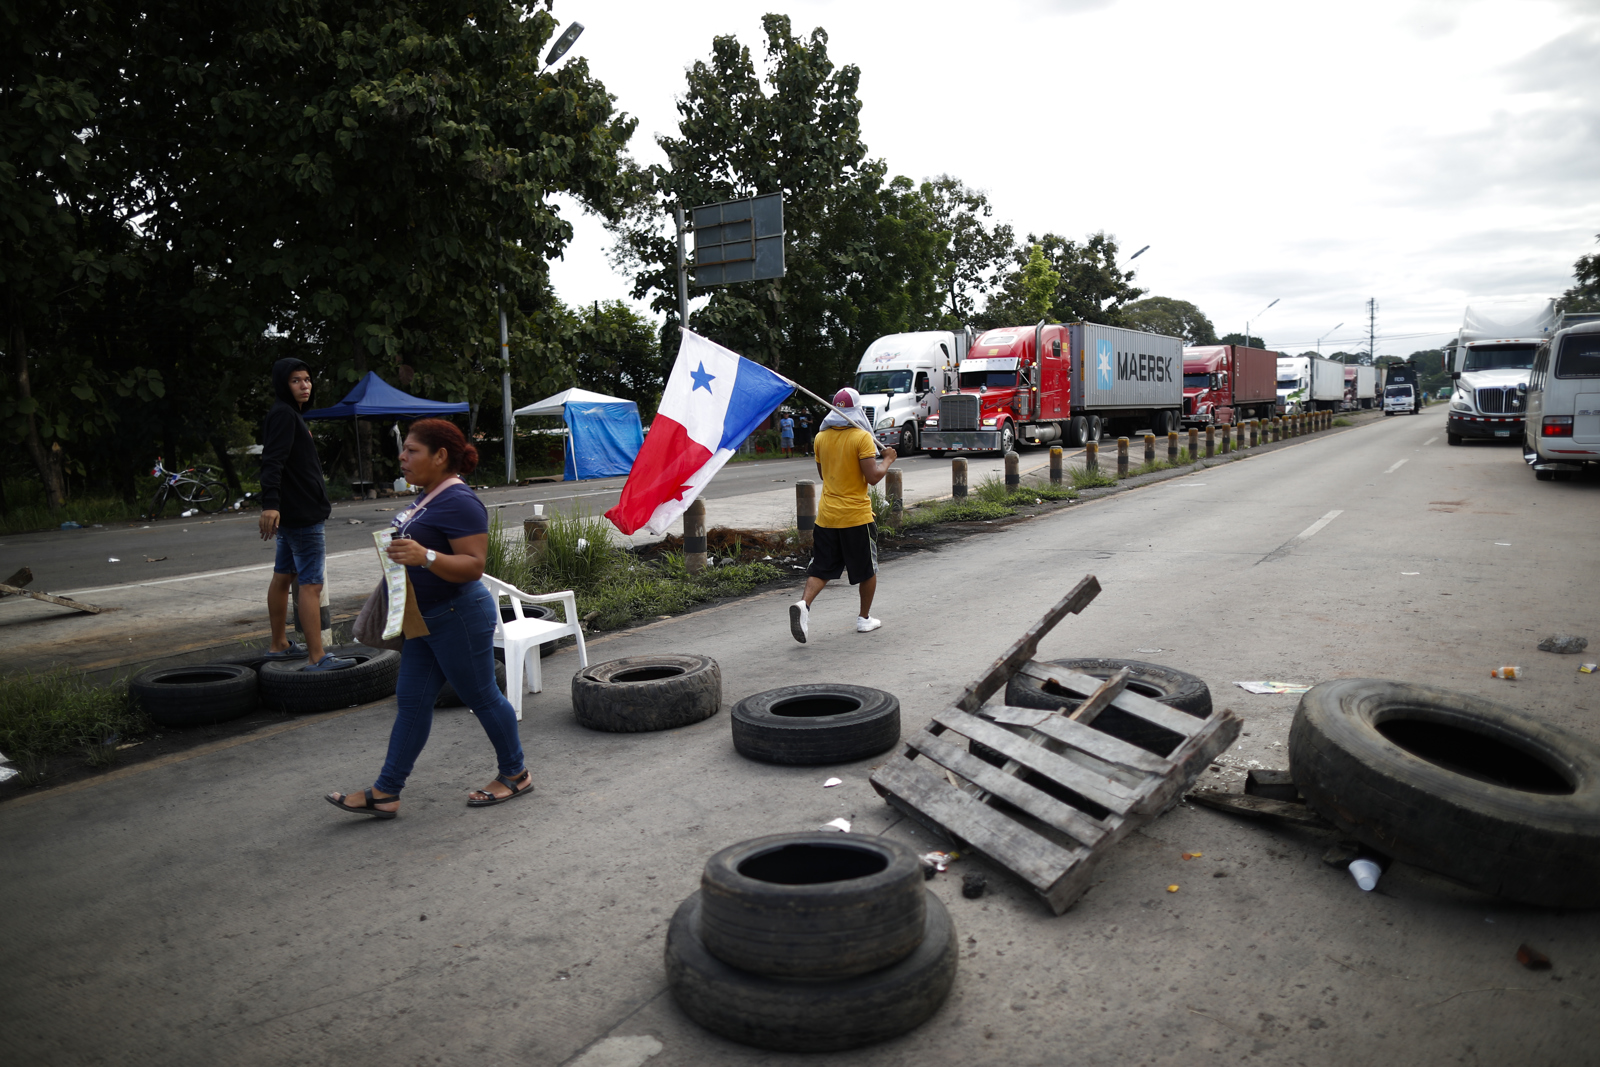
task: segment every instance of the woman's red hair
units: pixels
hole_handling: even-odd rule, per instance
[[[447,451],[447,467],[453,474],[470,475],[478,465],[478,453],[475,447],[467,441],[464,434],[454,423],[438,418],[429,418],[413,422],[408,429],[408,436],[414,437],[432,453],[442,449]]]

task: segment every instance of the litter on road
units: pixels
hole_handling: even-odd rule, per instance
[[[1491,671],[1491,677],[1502,679],[1514,680],[1522,678],[1524,675],[1523,669],[1517,665],[1506,665]]]
[[[842,779],[835,777],[831,777],[823,783],[823,788],[831,788],[842,784]]]
[[[1305,684],[1276,681],[1235,681],[1236,685],[1253,694],[1264,695],[1284,694],[1288,695],[1303,694],[1309,691],[1311,686]]]
[[[1588,646],[1588,638],[1567,634],[1556,634],[1539,641],[1538,650],[1561,654],[1577,654],[1586,650]]]
[[[831,820],[823,825],[820,829],[829,830],[836,830],[848,833],[851,829],[851,822],[841,817]]]

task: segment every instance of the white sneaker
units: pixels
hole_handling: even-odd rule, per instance
[[[882,623],[879,619],[872,617],[863,618],[858,616],[856,623],[856,632],[861,633],[866,633],[871,632],[881,627]]]
[[[809,609],[803,600],[791,605],[789,611],[791,634],[800,643],[806,643],[809,623]]]

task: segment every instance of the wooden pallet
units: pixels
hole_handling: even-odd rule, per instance
[[[1118,841],[1179,801],[1201,772],[1237,738],[1242,722],[1228,709],[1200,720],[1126,689],[1126,671],[1105,682],[1033,660],[1039,640],[1067,615],[1081,612],[1101,590],[1093,575],[1086,577],[943,710],[870,777],[874,788],[891,804],[919,822],[1022,878],[1059,916],[1086,890],[1094,865]],[[1017,674],[1051,682],[1085,701],[1068,713],[983,704]],[[1176,734],[1176,747],[1159,756],[1094,728],[1095,718],[1110,707]],[[1000,767],[972,753],[973,742],[999,753],[1006,760]]]

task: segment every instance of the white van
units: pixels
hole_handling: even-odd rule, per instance
[[[1383,412],[1385,417],[1396,414],[1417,414],[1417,407],[1413,385],[1407,383],[1385,386],[1383,398]]]
[[[880,445],[894,446],[900,455],[910,456],[918,450],[922,429],[930,415],[938,414],[940,394],[956,389],[958,367],[971,345],[971,332],[931,331],[890,335],[876,339],[868,347],[859,364],[854,383]]]
[[[1565,480],[1588,464],[1600,463],[1600,322],[1584,322],[1558,331],[1536,351],[1527,389],[1525,410],[1524,457],[1540,480]]]

